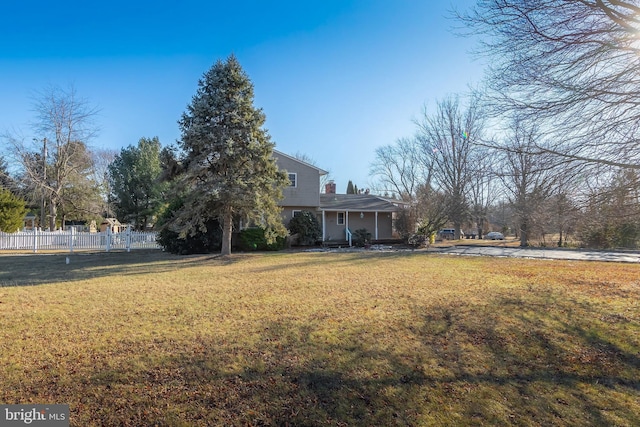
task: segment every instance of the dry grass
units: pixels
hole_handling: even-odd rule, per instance
[[[69,403],[73,426],[316,425],[581,425],[640,426],[640,266],[629,264],[448,257],[425,253],[281,253],[234,256],[228,260],[209,256],[175,257],[158,252],[71,255],[71,264],[65,265],[65,255],[0,256],[0,313],[0,403]]]

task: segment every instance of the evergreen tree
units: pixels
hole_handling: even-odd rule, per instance
[[[354,186],[351,180],[349,180],[348,183],[346,191],[346,194],[356,194],[354,188]]]
[[[25,202],[6,189],[0,188],[0,231],[11,233],[15,232],[22,227],[25,214],[26,213]]]
[[[219,61],[199,80],[199,88],[179,123],[182,135],[180,145],[185,155],[183,162],[184,171],[181,176],[182,188],[188,189],[183,208],[176,213],[173,225],[183,236],[205,230],[207,221],[213,217],[219,219],[223,233],[221,255],[231,254],[231,238],[234,219],[242,219],[263,227],[268,241],[273,242],[277,236],[286,234],[277,202],[282,196],[282,190],[289,182],[286,174],[279,170],[272,155],[274,145],[264,127],[265,114],[253,105],[253,85],[233,54],[226,61]]]
[[[8,169],[8,165],[5,159],[0,155],[0,189],[10,189],[14,187],[15,183],[9,173]]]
[[[137,147],[131,145],[121,150],[109,167],[110,183],[116,216],[123,222],[134,222],[136,229],[144,229],[157,213],[162,203],[162,192],[164,184],[160,183],[159,179],[162,171],[160,157],[161,145],[157,137],[151,138],[140,138]]]

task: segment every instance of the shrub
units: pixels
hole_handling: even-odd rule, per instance
[[[286,239],[283,237],[278,237],[274,243],[267,243],[267,239],[265,235],[265,229],[258,227],[252,227],[240,231],[239,236],[239,249],[245,251],[253,251],[257,250],[264,251],[276,251],[284,248]]]
[[[630,222],[624,222],[616,224],[600,224],[581,231],[580,238],[587,247],[602,248],[614,248],[618,247],[627,248],[637,248],[640,242],[640,225]]]
[[[624,222],[616,227],[615,245],[619,247],[630,248],[637,248],[640,241],[640,225],[636,223],[630,222]]]
[[[416,220],[415,213],[413,209],[401,209],[397,214],[394,221],[394,227],[402,239],[407,242],[411,239],[413,232],[416,227]]]
[[[369,244],[371,240],[371,233],[367,231],[368,230],[364,228],[356,230],[353,234],[352,239],[352,241],[353,245],[359,247],[363,247]]]
[[[322,230],[319,222],[315,214],[309,211],[302,211],[290,220],[288,228],[291,234],[296,234],[299,236],[298,245],[313,245],[322,240]]]
[[[175,199],[167,208],[160,217],[158,223],[160,229],[157,239],[158,244],[166,251],[175,254],[185,255],[189,254],[208,253],[220,251],[222,243],[222,231],[219,221],[213,217],[205,223],[206,231],[199,231],[192,235],[181,238],[178,232],[171,228],[171,220],[175,212],[182,208],[184,202],[180,199]]]

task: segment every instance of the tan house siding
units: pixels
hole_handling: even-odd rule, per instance
[[[321,213],[319,212],[317,207],[303,206],[282,206],[282,210],[281,215],[283,219],[283,224],[288,224],[291,219],[296,211],[308,211],[313,212],[316,216],[319,222],[321,222]]]
[[[324,240],[346,240],[345,228],[347,226],[343,224],[339,225],[337,223],[337,212],[324,212],[325,226]]]
[[[394,213],[383,212],[378,214],[378,239],[389,239],[397,237],[394,233],[393,227]]]
[[[296,174],[296,187],[290,186],[283,190],[284,199],[281,201],[280,205],[289,209],[289,207],[304,208],[315,211],[320,203],[320,176],[325,172],[317,168],[278,152],[274,152],[274,157],[279,168],[287,172]]]

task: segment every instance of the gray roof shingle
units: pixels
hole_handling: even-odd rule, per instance
[[[371,212],[375,211],[382,212],[391,212],[398,211],[404,204],[402,201],[384,198],[382,197],[368,194],[320,194],[320,210],[329,211],[366,211]]]

